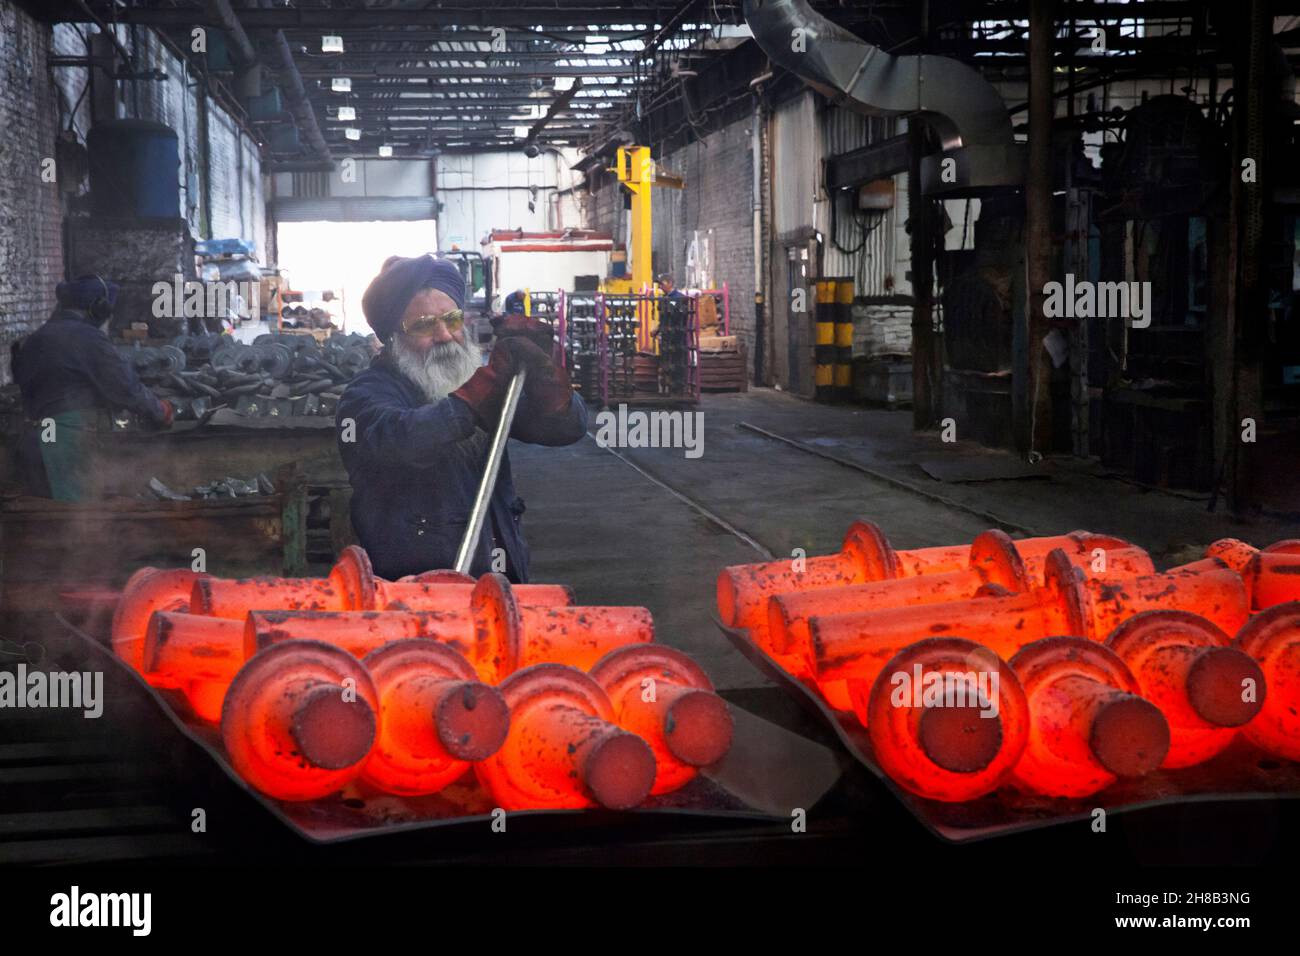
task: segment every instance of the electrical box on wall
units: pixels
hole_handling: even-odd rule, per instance
[[[858,209],[863,210],[884,210],[893,209],[895,202],[895,185],[892,177],[871,182],[858,187]]]

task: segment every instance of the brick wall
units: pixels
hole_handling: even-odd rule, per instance
[[[698,255],[708,254],[708,279],[716,289],[725,281],[729,289],[731,329],[744,343],[749,357],[754,355],[754,287],[751,128],[749,117],[734,122],[659,159],[667,170],[685,179],[684,190],[658,189],[655,195],[655,224],[654,249],[658,271],[671,271],[679,284],[688,282],[688,257],[693,243]]]
[[[41,182],[41,160],[53,156],[56,131],[56,97],[46,65],[51,32],[5,0],[0,0],[0,382],[11,381],[10,344],[45,319],[54,305],[54,286],[63,276],[60,206],[57,184]]]
[[[85,56],[84,36],[95,33],[93,25],[41,25],[8,0],[0,0],[0,385],[11,380],[9,345],[41,323],[54,306],[54,288],[65,276],[63,241],[65,203],[60,200],[58,184],[41,181],[41,160],[54,155],[55,135],[69,124],[82,143],[91,124],[91,95],[81,96],[88,80],[85,69],[49,69],[48,56]],[[187,87],[196,79],[153,31],[136,30],[135,47],[142,69],[157,68],[167,75],[166,80],[116,84],[115,115],[156,120],[176,130],[182,151],[180,175],[181,211],[194,235],[201,235],[200,147],[197,93]],[[210,235],[254,239],[261,262],[268,263],[266,212],[258,145],[209,97],[209,158],[212,212]],[[101,251],[107,258],[119,252],[111,235]],[[119,38],[130,47],[133,42],[126,27],[118,27]],[[86,241],[93,230],[81,230]]]

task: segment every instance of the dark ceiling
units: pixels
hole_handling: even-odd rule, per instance
[[[440,150],[590,145],[607,141],[613,131],[636,126],[649,106],[690,85],[699,87],[711,64],[744,43],[742,0],[512,0],[59,0],[37,5],[45,19],[113,22],[157,27],[186,49],[194,26],[221,27],[224,11],[233,15],[254,59],[268,70],[292,101],[278,38],[284,37],[322,137],[303,136],[300,154],[278,159],[317,159],[325,146],[332,157],[375,154],[384,145],[396,156],[426,156]],[[1015,21],[1025,16],[1029,0],[813,0],[815,9],[888,50],[985,58],[986,68],[1013,77],[1024,67],[1025,39]],[[1106,24],[1112,59],[1071,64],[1083,81],[1121,74],[1142,56],[1141,70],[1187,75],[1223,60],[1214,25],[1231,19],[1231,5],[1193,0],[1153,0],[1134,4],[1057,0],[1062,49],[1086,45],[1099,18]],[[1119,19],[1139,11],[1164,21],[1159,29],[1137,37]],[[342,37],[343,53],[323,52],[322,36]],[[351,92],[332,92],[333,79],[349,78]],[[212,80],[235,86],[233,74],[215,71]],[[355,109],[356,120],[339,119],[340,106]],[[360,130],[360,139],[347,139],[347,129]]]

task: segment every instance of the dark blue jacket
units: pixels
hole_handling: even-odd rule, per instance
[[[516,314],[521,315],[525,314],[525,307],[524,296],[516,290],[506,296],[503,305],[503,312],[506,314]]]
[[[25,417],[35,421],[68,411],[100,408],[129,410],[154,423],[162,422],[164,410],[160,400],[141,383],[133,367],[120,356],[104,332],[75,311],[60,308],[39,328],[22,342],[13,360],[13,376],[22,391]]]
[[[453,567],[483,471],[491,436],[477,427],[468,404],[453,396],[430,404],[418,387],[401,373],[384,353],[343,392],[336,414],[340,452],[353,488],[350,517],[360,542],[370,555],[376,574],[391,579],[423,571]],[[507,576],[517,584],[528,581],[529,551],[519,522],[525,505],[514,491],[508,454],[503,460],[470,573],[476,576],[492,570],[491,553],[494,546],[505,550]],[[560,447],[578,441],[587,430],[587,411],[576,394],[566,412],[544,417],[532,411],[524,395],[513,423],[511,438],[534,444]],[[354,441],[346,442],[348,419],[354,423]]]

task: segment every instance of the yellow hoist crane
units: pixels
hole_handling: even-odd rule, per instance
[[[646,146],[625,146],[617,149],[615,166],[606,169],[616,175],[621,185],[630,195],[630,236],[628,254],[629,260],[625,277],[607,277],[602,284],[602,290],[609,293],[624,294],[655,291],[652,252],[652,188],[657,187],[681,189],[685,186],[682,178],[659,169]],[[651,333],[658,327],[657,311],[651,318]]]

